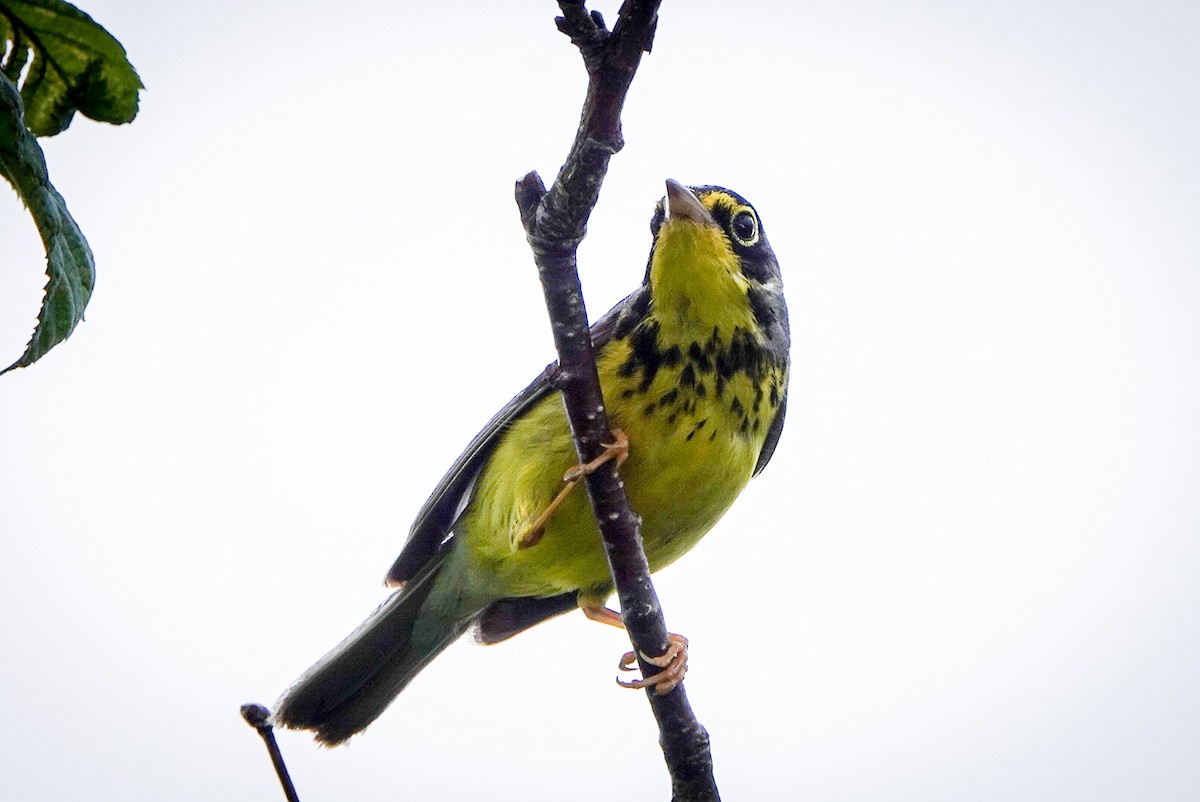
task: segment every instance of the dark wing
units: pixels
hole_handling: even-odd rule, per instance
[[[767,432],[766,437],[753,473],[754,477],[763,471],[769,462],[778,443],[784,425],[787,401],[787,392],[785,388],[778,410]]]
[[[452,535],[452,528],[469,500],[475,479],[508,426],[554,390],[553,382],[557,371],[557,363],[551,363],[535,380],[506,404],[473,439],[441,480],[416,517],[403,550],[389,570],[385,582],[389,585],[398,585],[411,579],[439,550]],[[594,347],[598,350],[615,336],[622,315],[645,306],[641,296],[648,298],[648,290],[643,286],[615,306],[591,327],[591,337]]]

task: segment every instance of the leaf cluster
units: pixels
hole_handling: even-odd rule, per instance
[[[94,286],[95,269],[92,251],[61,196],[52,185],[37,136],[52,136],[66,129],[77,112],[98,121],[120,124],[132,121],[136,115],[142,83],[119,42],[87,14],[62,0],[0,0],[0,175],[11,184],[35,221],[47,253],[47,282],[36,329],[22,356],[2,372],[30,365],[70,335],[82,318]]]

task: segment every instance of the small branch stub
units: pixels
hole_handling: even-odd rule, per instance
[[[284,793],[287,802],[299,802],[299,798],[291,779],[274,735],[273,726],[271,722],[271,711],[261,704],[248,703],[241,706],[240,711],[243,718],[249,725],[255,729],[263,740]]]

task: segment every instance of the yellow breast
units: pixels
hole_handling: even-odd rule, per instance
[[[640,448],[632,448],[623,472],[633,507],[642,517],[645,548],[653,570],[670,563],[692,547],[721,517],[749,481],[773,414],[768,389],[744,373],[718,369],[718,358],[728,353],[728,342],[712,335],[706,342],[693,341],[681,348],[677,361],[671,348],[665,349],[663,362],[647,386],[645,372],[619,380],[611,403],[613,419]],[[632,346],[624,342],[604,355],[602,362],[627,364]]]
[[[599,354],[598,366],[613,426],[622,429],[630,439],[630,455],[620,471],[633,508],[642,518],[642,537],[652,571],[669,564],[695,545],[731,505],[751,477],[785,379],[782,368],[771,368],[755,377],[730,362],[739,358],[741,332],[725,337],[716,332],[703,342],[677,343],[665,349],[655,370],[647,371],[636,353],[639,344],[632,338],[612,341]],[[610,581],[600,537],[584,492],[573,493],[551,518],[539,543],[528,549],[517,548],[519,538],[562,487],[563,472],[578,462],[560,398],[556,393],[535,406],[506,432],[477,482],[473,501],[458,531],[498,595],[551,595],[571,590],[605,588]]]

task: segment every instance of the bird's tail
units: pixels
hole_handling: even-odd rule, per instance
[[[421,669],[462,634],[471,624],[479,610],[473,610],[440,615],[427,604],[445,556],[435,559],[401,589],[388,598],[360,627],[310,669],[286,691],[276,705],[274,717],[277,724],[290,728],[314,730],[316,741],[329,746],[340,744],[372,723]]]

